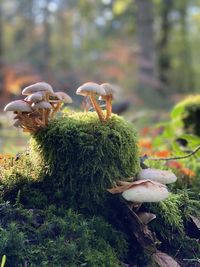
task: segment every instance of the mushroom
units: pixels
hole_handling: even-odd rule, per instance
[[[15,118],[20,120],[21,121],[21,125],[23,128],[31,125],[28,119],[28,114],[29,114],[33,111],[31,107],[26,101],[22,100],[15,100],[17,101],[13,101],[9,103],[8,103],[4,109],[4,111],[12,111],[16,114]]]
[[[52,108],[51,104],[45,101],[40,101],[42,102],[34,103],[32,104],[32,108],[35,110],[37,110],[41,112],[42,119],[42,123],[41,126],[43,126],[47,125],[48,121],[48,116],[46,112],[44,111],[46,110],[50,110]]]
[[[137,178],[138,180],[142,180],[149,179],[149,180],[158,182],[164,184],[169,184],[175,182],[177,179],[176,175],[172,172],[167,170],[163,170],[147,168],[142,170],[138,173]]]
[[[23,112],[32,112],[32,110],[30,106],[26,101],[22,100],[17,100],[13,101],[9,103],[5,106],[4,111],[11,111],[16,112],[20,114]]]
[[[102,96],[106,94],[104,88],[97,84],[92,82],[89,82],[85,83],[77,89],[76,94],[79,95],[85,96],[89,96],[93,105],[93,106],[97,113],[101,122],[105,121],[104,120],[104,116],[101,108],[97,102],[95,98],[95,95],[100,95]]]
[[[131,183],[127,182],[120,181],[117,183],[121,185],[110,189],[106,189],[111,193],[114,194],[118,193],[122,193],[122,197],[126,200],[130,202],[138,203],[149,202],[157,202],[161,201],[165,199],[169,196],[169,192],[166,186],[162,184],[149,180],[142,180],[138,181],[135,181]]]
[[[55,92],[54,97],[55,98],[57,98],[57,100],[52,101],[54,100],[49,101],[53,103],[52,104],[56,103],[57,104],[52,113],[51,116],[53,118],[55,113],[59,111],[62,104],[62,103],[66,103],[70,104],[72,103],[72,99],[69,95],[64,92]]]
[[[37,92],[27,96],[25,99],[25,101],[35,103],[39,102],[43,100],[44,100],[45,96],[45,92],[44,92],[38,91],[40,92]]]
[[[108,83],[104,83],[100,85],[105,91],[106,93],[106,95],[103,95],[98,98],[101,100],[105,100],[106,102],[106,109],[107,113],[106,116],[106,120],[110,118],[112,111],[112,101],[114,98],[114,96],[116,92],[115,87]]]
[[[36,83],[24,88],[22,92],[22,95],[30,95],[34,93],[41,92],[45,92],[44,95],[45,93],[45,97],[46,99],[44,100],[48,101],[49,97],[49,95],[53,94],[54,92],[53,93],[53,88],[48,83],[44,82],[39,82],[37,83]]]

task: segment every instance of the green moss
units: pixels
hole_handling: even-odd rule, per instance
[[[102,203],[108,195],[106,189],[113,186],[114,182],[119,179],[123,180],[135,175],[139,169],[139,161],[136,135],[132,126],[119,116],[113,115],[109,121],[103,124],[99,120],[95,113],[69,113],[63,118],[59,118],[51,122],[48,127],[39,133],[32,139],[31,146],[31,158],[37,158],[37,164],[39,160],[44,171],[43,176],[43,188],[46,194],[54,201],[58,203],[64,201],[70,207],[78,209],[83,208],[89,209],[98,208],[98,204]]]
[[[29,266],[66,266],[73,267],[86,266],[97,267],[95,266],[117,267],[121,266],[120,262],[126,255],[126,242],[122,234],[115,230],[101,218],[98,217],[85,219],[83,216],[76,213],[71,210],[59,209],[51,206],[46,210],[37,210],[33,209],[29,210],[22,207],[14,207],[8,203],[2,202],[0,205],[0,215],[2,219],[0,225],[0,254],[3,255],[5,254],[7,258],[6,266],[10,267],[23,266],[26,264]]]
[[[200,134],[200,123],[199,119],[200,115],[200,95],[194,95],[186,98],[182,101],[177,104],[173,109],[171,113],[173,119],[175,119],[177,125],[177,121],[179,121],[183,128],[185,133],[194,134],[199,136]]]
[[[156,218],[151,224],[151,228],[156,234],[156,235],[161,242],[160,247],[161,250],[166,252],[173,256],[175,256],[178,258],[190,258],[199,257],[200,253],[200,245],[197,239],[187,236],[187,230],[188,224],[190,220],[190,215],[200,217],[200,202],[189,198],[187,191],[182,190],[175,194],[171,193],[170,197],[164,201],[158,203],[146,205],[147,210],[156,214]]]

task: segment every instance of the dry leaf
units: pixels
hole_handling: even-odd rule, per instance
[[[157,251],[157,252],[153,254],[153,260],[157,263],[159,267],[181,267],[172,257],[167,254],[162,252],[158,250]]]
[[[198,219],[198,218],[191,215],[190,214],[190,219],[191,217],[192,221],[198,229],[199,231],[200,229],[200,219]]]
[[[147,225],[147,224],[156,218],[156,215],[152,213],[144,212],[140,212],[138,213],[137,214],[137,215],[142,222],[143,223]]]

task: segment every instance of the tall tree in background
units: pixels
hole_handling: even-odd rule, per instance
[[[48,79],[48,75],[49,65],[51,57],[51,41],[50,39],[51,35],[50,18],[50,13],[48,5],[48,0],[46,0],[45,3],[43,10],[43,41],[42,48],[43,52],[42,55],[43,57],[42,62],[42,66],[45,76],[47,76],[46,78]]]
[[[160,30],[160,38],[158,42],[158,56],[159,74],[159,78],[164,85],[168,85],[169,81],[169,73],[171,66],[171,56],[169,52],[169,41],[170,33],[172,26],[172,20],[170,19],[170,15],[173,8],[173,0],[164,0],[159,4],[161,5],[160,12],[161,25]]]
[[[146,94],[150,94],[145,89],[154,89],[158,86],[157,77],[157,70],[156,53],[154,37],[153,23],[154,21],[153,4],[152,0],[135,0],[136,6],[137,7],[136,14],[136,29],[139,46],[139,88],[144,89],[146,92]]]

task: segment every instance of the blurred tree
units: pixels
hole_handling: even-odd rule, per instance
[[[172,21],[170,18],[171,12],[173,8],[173,0],[164,0],[159,3],[160,9],[161,26],[160,33],[160,37],[158,41],[158,50],[159,48],[158,55],[159,74],[159,78],[163,84],[168,85],[169,81],[169,73],[171,66],[171,56],[169,52],[169,43],[170,33],[172,26]]]

